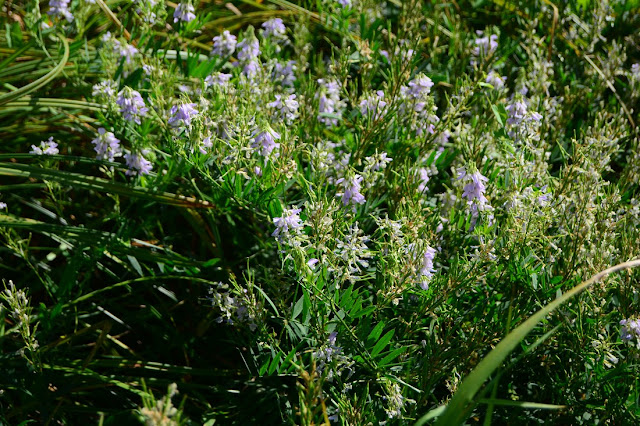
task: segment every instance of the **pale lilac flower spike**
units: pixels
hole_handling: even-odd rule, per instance
[[[138,174],[142,175],[149,174],[152,169],[152,163],[143,157],[148,153],[148,150],[143,150],[142,152],[136,153],[128,153],[124,155],[124,156],[128,169],[125,174],[129,176]]]
[[[115,156],[122,156],[122,151],[120,145],[120,140],[117,139],[112,132],[108,132],[103,128],[99,128],[98,131],[99,136],[91,142],[95,145],[94,151],[95,150],[97,154],[96,158],[99,160],[107,159],[109,161],[114,161]]]
[[[193,117],[198,114],[198,110],[195,109],[196,103],[186,103],[181,105],[175,105],[171,108],[170,112],[171,116],[168,121],[168,124],[173,127],[185,127],[190,128]]]
[[[196,18],[195,13],[194,15],[195,10],[194,6],[189,3],[179,3],[176,8],[173,15],[174,19],[174,23],[177,23],[178,21],[189,22]]]
[[[280,139],[280,134],[270,129],[257,133],[252,144],[252,148],[259,149],[260,154],[264,157],[268,157],[272,152],[272,151],[281,145],[274,141]]]
[[[74,18],[69,10],[69,6],[70,0],[50,0],[49,3],[50,10],[47,12],[49,15],[53,15],[65,18],[68,22],[72,22]]]
[[[219,56],[224,57],[232,55],[235,51],[237,43],[237,37],[229,32],[227,29],[222,34],[213,38],[213,48],[211,54]]]
[[[353,209],[355,210],[357,204],[364,204],[366,200],[364,196],[360,193],[361,187],[361,183],[364,178],[360,175],[356,174],[354,177],[346,179],[347,178],[342,178],[337,181],[336,180],[336,184],[342,184],[344,193],[337,195],[341,195],[343,204],[346,206],[349,204],[353,204]]]
[[[54,141],[52,136],[46,141],[41,141],[40,146],[31,145],[31,149],[30,153],[40,155],[55,155],[59,153],[58,144]]]
[[[436,250],[428,246],[423,256],[423,261],[422,266],[420,269],[420,274],[422,278],[420,285],[421,289],[428,290],[428,283],[430,279],[436,271],[435,271],[433,263],[435,258]]]
[[[128,87],[124,87],[118,94],[116,102],[120,107],[120,111],[123,115],[124,119],[128,121],[132,121],[140,125],[141,123],[140,117],[144,117],[148,111],[142,98],[139,92]]]
[[[625,319],[620,321],[621,328],[620,332],[621,340],[626,341],[630,341],[634,339],[640,339],[640,320],[636,319],[637,320]]]
[[[262,27],[264,30],[263,36],[266,38],[272,37],[275,39],[282,39],[286,38],[286,28],[281,18],[273,18],[263,23]]]
[[[471,182],[464,186],[464,190],[462,196],[470,202],[478,200],[480,204],[485,204],[488,200],[484,197],[484,193],[486,189],[484,183],[489,180],[478,171],[477,171],[469,175]]]
[[[302,227],[303,225],[302,221],[299,216],[301,209],[284,209],[281,217],[274,218],[273,222],[276,227],[275,231],[271,234],[279,240],[281,240],[283,235],[289,235],[291,231],[294,231]]]

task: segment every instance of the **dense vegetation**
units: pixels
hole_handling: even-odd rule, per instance
[[[318,0],[314,2],[186,0],[178,4],[162,0],[3,0],[0,5],[0,223],[0,424],[239,424],[503,424],[638,424],[639,418],[640,305],[638,259],[640,252],[640,12],[637,1],[428,1]],[[577,288],[592,276],[617,264],[622,265]]]

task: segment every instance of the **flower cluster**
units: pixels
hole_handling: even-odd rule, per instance
[[[313,357],[317,363],[316,368],[319,374],[323,375],[326,371],[326,379],[331,382],[336,376],[341,377],[349,377],[353,371],[351,369],[354,363],[350,358],[345,355],[342,347],[336,344],[338,335],[335,331],[330,333],[326,343],[322,345],[319,349],[313,352]]]
[[[227,29],[223,33],[217,36],[213,37],[213,44],[212,55],[216,55],[222,57],[227,57],[233,54],[235,51],[237,43],[237,37],[229,32]]]
[[[304,225],[299,215],[302,209],[284,209],[282,215],[273,219],[273,222],[276,228],[272,234],[279,242],[283,243],[288,241],[292,241],[292,237],[300,232],[300,230]]]
[[[342,184],[342,192],[335,194],[340,197],[344,206],[351,205],[355,212],[357,204],[364,204],[366,200],[361,192],[361,184],[363,180],[362,176],[358,174],[354,174],[353,176],[340,178],[335,183],[339,185]]]
[[[189,3],[178,3],[173,15],[174,23],[176,23],[180,21],[185,22],[190,22],[196,18],[195,13],[195,9],[193,5]]]
[[[139,92],[128,87],[126,87],[118,93],[116,104],[120,106],[120,112],[125,120],[140,124],[141,124],[141,118],[146,116],[148,110],[142,97]]]
[[[50,0],[49,5],[50,9],[47,13],[50,15],[65,18],[69,22],[73,22],[74,18],[73,14],[70,12],[69,7],[70,0]]]
[[[640,349],[640,319],[625,319],[620,321],[621,328],[620,331],[620,336],[622,341],[627,342],[635,341],[637,347]]]
[[[99,160],[103,160],[114,161],[114,158],[122,155],[122,149],[120,145],[120,140],[116,138],[112,132],[108,132],[102,127],[98,129],[98,137],[92,141],[92,143],[96,152],[96,158]]]
[[[293,94],[283,98],[283,95],[275,95],[276,100],[268,104],[269,107],[275,109],[276,113],[276,119],[283,121],[288,124],[292,124],[296,118],[298,114],[298,110],[299,104],[295,97],[297,95]]]
[[[262,307],[249,292],[247,289],[230,289],[229,284],[217,283],[216,287],[210,289],[210,299],[213,306],[220,310],[221,316],[215,320],[220,323],[226,323],[230,325],[239,324],[246,325],[251,331],[255,331],[258,327],[258,317],[259,313],[262,309]]]
[[[384,100],[385,96],[383,90],[379,90],[374,93],[370,93],[362,99],[359,105],[361,113],[363,117],[369,117],[373,120],[376,120],[380,118],[384,115],[387,104]]]
[[[346,106],[344,101],[341,100],[340,93],[341,89],[339,83],[335,80],[318,79],[319,89],[316,95],[319,103],[319,110],[318,121],[324,124],[328,127],[336,126]]]
[[[30,153],[40,155],[57,155],[59,152],[58,145],[53,139],[53,137],[49,137],[48,141],[42,141],[39,146],[31,145],[31,149]]]
[[[130,152],[125,154],[124,157],[128,169],[125,174],[132,176],[137,175],[145,175],[150,173],[153,167],[152,163],[143,156],[148,154],[148,150],[143,150],[140,152]]]
[[[272,152],[280,147],[280,144],[275,141],[280,139],[281,135],[270,128],[267,129],[256,133],[251,146],[254,149],[258,150],[259,154],[265,158],[265,160],[271,156]]]
[[[181,131],[184,130],[188,133],[191,128],[193,118],[198,114],[195,103],[184,103],[180,105],[175,105],[171,108],[170,112],[171,116],[168,121],[169,125],[175,128],[179,128]]]
[[[488,36],[485,36],[483,31],[476,31],[476,33],[479,37],[474,40],[475,46],[472,51],[472,55],[477,58],[482,57],[486,57],[490,56],[497,50],[498,46],[498,37],[495,33]]]

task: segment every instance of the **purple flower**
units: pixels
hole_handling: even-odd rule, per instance
[[[428,189],[427,185],[430,179],[428,172],[428,169],[424,168],[420,168],[418,171],[419,179],[419,183],[418,190],[421,194],[422,193],[429,190]]]
[[[365,98],[361,101],[359,106],[362,115],[366,117],[370,114],[374,120],[378,118],[382,115],[387,104],[384,100],[384,92],[380,90],[374,93],[370,94]]]
[[[127,43],[122,43],[117,40],[114,40],[115,44],[114,45],[114,49],[119,53],[122,58],[125,58],[125,63],[130,64],[134,56],[139,52],[136,47]]]
[[[286,121],[290,125],[296,117],[299,105],[296,100],[296,96],[297,95],[293,94],[283,99],[281,95],[275,95],[276,100],[268,104],[269,108],[274,108],[277,112],[278,119]]]
[[[195,10],[194,6],[189,3],[179,3],[176,8],[173,15],[174,19],[174,23],[177,23],[178,21],[189,22],[196,18],[195,13],[194,15]]]
[[[168,121],[168,124],[173,127],[177,127],[190,129],[192,120],[194,116],[198,115],[198,110],[195,109],[196,103],[186,103],[179,105],[175,105],[171,108],[170,112],[171,116]]]
[[[517,125],[521,123],[525,117],[527,113],[527,105],[523,99],[518,99],[507,106],[506,109],[510,117],[507,120],[507,124],[513,125]]]
[[[143,150],[139,153],[128,153],[124,155],[127,167],[130,169],[125,172],[128,176],[140,174],[141,175],[149,174],[152,169],[152,163],[146,159],[142,156],[148,154],[148,150]]]
[[[233,35],[226,29],[222,34],[213,38],[213,48],[211,54],[219,56],[224,57],[232,55],[235,51],[237,43],[237,37]]]
[[[263,32],[263,37],[268,38],[272,37],[277,40],[281,40],[286,39],[286,29],[281,18],[274,18],[267,21],[262,24]]]
[[[0,210],[7,209],[7,207],[8,207],[6,203],[2,202],[0,202]]]
[[[260,54],[260,50],[259,41],[253,36],[249,36],[251,37],[247,37],[237,44],[238,54],[237,53],[238,60],[244,62],[251,61],[257,58]]]
[[[227,86],[232,76],[231,74],[227,74],[218,72],[210,75],[206,77],[205,82],[205,87],[209,87],[214,86],[222,87]]]
[[[123,155],[120,145],[120,141],[116,138],[112,132],[108,132],[103,128],[99,128],[98,130],[99,136],[91,142],[95,145],[94,149],[97,153],[96,158],[99,160],[107,159],[109,161],[114,161],[114,157]]]
[[[69,6],[70,0],[50,0],[49,3],[50,9],[47,13],[53,16],[64,17],[68,22],[72,22],[74,18],[69,10]]]
[[[482,37],[475,39],[475,43],[476,47],[473,48],[472,54],[477,57],[481,56],[488,56],[494,53],[498,46],[498,35],[493,34],[488,37]],[[483,36],[483,31],[477,31],[478,36]]]
[[[260,154],[264,157],[269,157],[274,149],[279,148],[280,144],[279,144],[274,141],[280,139],[280,134],[279,134],[271,129],[266,130],[261,132],[256,135],[252,144],[252,148],[259,149]]]
[[[296,65],[296,61],[291,60],[283,64],[275,61],[273,68],[272,73],[273,80],[277,82],[279,81],[283,87],[293,87],[296,78],[294,73],[297,69]]]
[[[356,204],[362,204],[366,201],[364,196],[360,193],[361,187],[361,183],[364,178],[360,175],[357,174],[351,178],[342,178],[336,181],[336,184],[342,184],[343,192],[336,195],[341,196],[344,207],[351,203],[355,211]]]
[[[92,87],[92,96],[97,97],[101,97],[99,98],[105,97],[109,99],[114,97],[116,93],[117,85],[114,81],[110,80],[106,80],[97,84]]]
[[[419,74],[415,79],[411,80],[408,84],[408,88],[407,93],[416,100],[420,99],[424,99],[430,92],[431,88],[434,84],[431,79],[423,74]]]
[[[211,140],[211,136],[206,136],[201,142],[199,147],[199,151],[203,154],[206,154],[208,150],[212,148],[213,144]]]
[[[495,90],[500,90],[504,87],[507,77],[500,76],[497,72],[493,71],[491,71],[487,76],[485,82],[492,85]]]
[[[640,320],[636,319],[636,320],[625,319],[620,321],[621,328],[620,332],[621,340],[628,342],[634,339],[638,340],[640,337]]]
[[[295,231],[304,226],[298,214],[301,212],[301,209],[284,209],[281,217],[274,218],[273,222],[276,228],[272,235],[281,241],[283,235],[289,235],[291,231]]]
[[[484,195],[486,188],[484,183],[489,180],[478,171],[471,174],[467,174],[463,169],[459,178],[460,179],[466,176],[469,181],[465,186],[463,192],[462,197],[467,199],[468,203],[472,203],[474,200],[477,200],[479,204],[483,205],[487,203],[487,200]]]
[[[326,81],[323,79],[318,79],[318,83],[320,86],[320,90],[316,97],[319,102],[319,110],[318,121],[324,124],[328,127],[337,126],[338,120],[341,116],[345,105],[344,104],[340,97],[340,90],[341,88],[337,81],[333,80]]]
[[[141,125],[140,117],[144,117],[148,111],[142,98],[139,92],[128,87],[126,87],[118,93],[118,97],[115,103],[120,106],[120,113],[122,113],[125,120],[134,122]]]
[[[429,281],[433,276],[436,271],[433,264],[435,258],[436,250],[428,246],[427,247],[423,255],[422,264],[419,273],[421,280],[420,285],[422,289],[427,290]]]
[[[58,144],[54,141],[52,136],[46,141],[41,141],[40,146],[31,145],[31,149],[30,153],[40,155],[57,155],[59,152],[58,148]]]
[[[260,63],[256,60],[249,60],[244,66],[242,72],[247,78],[251,80],[252,79],[258,74],[261,68],[260,67]]]
[[[371,163],[370,167],[372,171],[378,171],[386,168],[387,164],[391,162],[393,159],[389,157],[387,153],[383,152],[380,154],[376,152],[376,154],[372,156],[367,158]]]
[[[533,121],[538,122],[542,119],[542,115],[537,112],[533,111],[529,112],[528,107],[526,101],[522,98],[516,99],[510,104],[505,108],[509,115],[509,117],[507,120],[507,124],[512,125],[519,125],[525,122],[531,122]]]

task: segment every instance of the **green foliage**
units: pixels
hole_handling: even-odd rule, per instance
[[[537,1],[507,0],[442,2],[361,0],[200,2],[73,0],[69,1],[5,1],[0,12],[0,300],[0,424],[304,424],[621,424],[637,424],[640,416],[637,356],[640,349],[638,270],[624,268],[638,266],[640,232],[640,47],[638,1]],[[230,51],[221,48],[223,37],[238,37]]]

